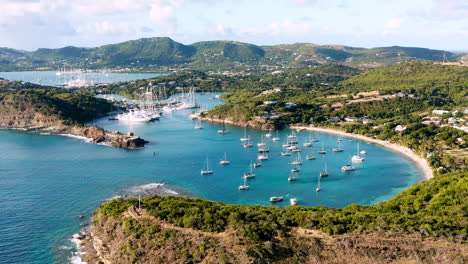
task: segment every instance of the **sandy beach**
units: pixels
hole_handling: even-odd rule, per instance
[[[393,143],[386,141],[375,139],[365,136],[357,134],[348,133],[343,131],[328,128],[316,127],[296,126],[292,126],[289,128],[296,129],[303,129],[316,132],[327,133],[356,139],[377,144],[399,153],[407,157],[416,163],[423,173],[425,180],[430,180],[433,176],[433,171],[426,160],[418,155],[410,149],[406,147]]]

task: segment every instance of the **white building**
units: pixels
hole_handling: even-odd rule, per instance
[[[433,110],[432,112],[433,114],[442,115],[449,113],[449,111],[443,110]]]

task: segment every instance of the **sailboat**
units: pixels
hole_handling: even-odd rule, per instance
[[[297,174],[295,172],[291,172],[290,175],[290,177],[288,177],[288,181],[295,181],[297,178]]]
[[[350,161],[349,163],[341,168],[343,172],[352,171],[356,170],[354,169],[356,168],[352,166]]]
[[[304,143],[303,144],[304,147],[311,147],[312,145],[310,136],[310,132],[308,138],[308,139],[309,140]]]
[[[300,153],[298,151],[297,155],[296,160],[290,163],[292,165],[302,165]]]
[[[258,167],[259,167],[263,164],[259,161],[257,161],[253,163],[253,167],[255,168]]]
[[[206,160],[206,166],[205,168],[201,170],[201,175],[213,174],[213,170],[210,170],[209,167],[209,162],[207,157]]]
[[[264,147],[266,144],[264,142],[264,138],[263,133],[261,137],[261,142],[256,144],[258,145],[256,146],[260,147]]]
[[[270,197],[269,201],[272,202],[278,202],[282,201],[284,197],[282,196],[277,196],[279,197],[274,196],[272,197]]]
[[[219,162],[221,165],[226,165],[230,164],[230,161],[228,161],[226,155],[226,151],[224,154],[224,159]]]
[[[327,164],[325,160],[324,171],[320,172],[319,176],[322,177],[328,177],[329,175],[327,169]]]
[[[272,141],[280,141],[279,135],[278,134],[278,130],[276,130],[276,137],[274,137],[273,136]]]
[[[322,149],[318,151],[318,154],[326,154],[327,153],[324,149],[324,145],[322,142]]]
[[[343,149],[341,147],[341,140],[338,140],[338,148],[333,148],[333,152],[343,152]]]
[[[249,187],[246,183],[247,178],[243,177],[244,178],[244,182],[242,186],[241,184],[238,188],[240,190],[248,190],[249,188]]]
[[[320,187],[320,178],[322,177],[318,177],[318,185],[316,189],[316,192],[320,192],[321,188]]]
[[[223,129],[218,130],[217,133],[220,134],[225,134],[229,133],[228,129],[227,131],[225,125],[223,122]]]
[[[312,142],[318,142],[319,140],[319,139],[315,137],[310,140]]]
[[[268,160],[268,153],[263,153],[259,155],[258,156],[258,160]]]
[[[355,163],[363,162],[364,160],[364,158],[360,156],[359,155],[360,151],[359,150],[359,142],[357,145],[357,155],[353,155],[352,159],[350,160]]]
[[[253,144],[250,143],[250,138],[248,138],[247,143],[244,143],[243,146],[245,148],[249,148],[253,147]]]
[[[248,141],[249,141],[249,137],[247,137],[246,131],[246,127],[244,127],[244,136],[241,138],[240,139],[241,142]]]
[[[197,120],[195,125],[194,128],[195,129],[203,129],[203,125],[202,127],[201,122],[200,120]]]
[[[306,155],[306,160],[314,160],[315,158],[316,157],[312,155],[313,151],[312,153],[312,148],[311,151],[311,155]]]
[[[249,167],[250,167],[250,172],[246,173],[245,172],[243,178],[246,179],[252,178],[256,176],[255,175],[253,172],[253,163],[251,160],[251,163]]]
[[[272,137],[271,131],[269,129],[269,131],[265,136],[268,138]]]
[[[281,154],[280,152],[281,156],[289,156],[292,154],[289,152],[281,152]]]

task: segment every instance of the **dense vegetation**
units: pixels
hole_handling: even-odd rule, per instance
[[[465,55],[445,51],[420,48],[398,47],[385,47],[369,49],[329,45],[321,46],[313,44],[301,43],[288,45],[262,46],[231,41],[207,41],[195,43],[191,45],[184,45],[166,37],[146,38],[92,48],[67,47],[56,49],[41,49],[31,52],[21,51],[4,48],[0,49],[0,70],[14,70],[53,69],[57,70],[63,67],[72,68],[99,69],[105,67],[130,68],[134,70],[170,70],[174,69],[209,70],[215,71],[226,70],[245,70],[250,72],[263,71],[270,71],[287,68],[301,68],[330,63],[342,63],[366,68],[417,60],[441,61],[445,58],[449,60],[460,60]]]
[[[112,110],[112,104],[102,99],[95,98],[93,94],[84,92],[78,92],[71,90],[48,87],[29,89],[25,88],[14,92],[0,93],[0,107],[3,105],[13,105],[16,109],[24,111],[31,108],[38,112],[48,116],[55,116],[72,124],[81,124],[103,115]]]

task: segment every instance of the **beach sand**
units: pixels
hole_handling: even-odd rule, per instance
[[[431,179],[433,176],[433,171],[426,160],[418,155],[410,149],[406,147],[387,141],[380,140],[357,134],[348,133],[343,131],[327,128],[317,127],[295,126],[290,126],[291,129],[302,129],[312,131],[337,135],[345,137],[353,138],[368,142],[374,143],[382,146],[399,153],[407,157],[413,161],[420,168],[423,173],[424,179],[427,180]]]

